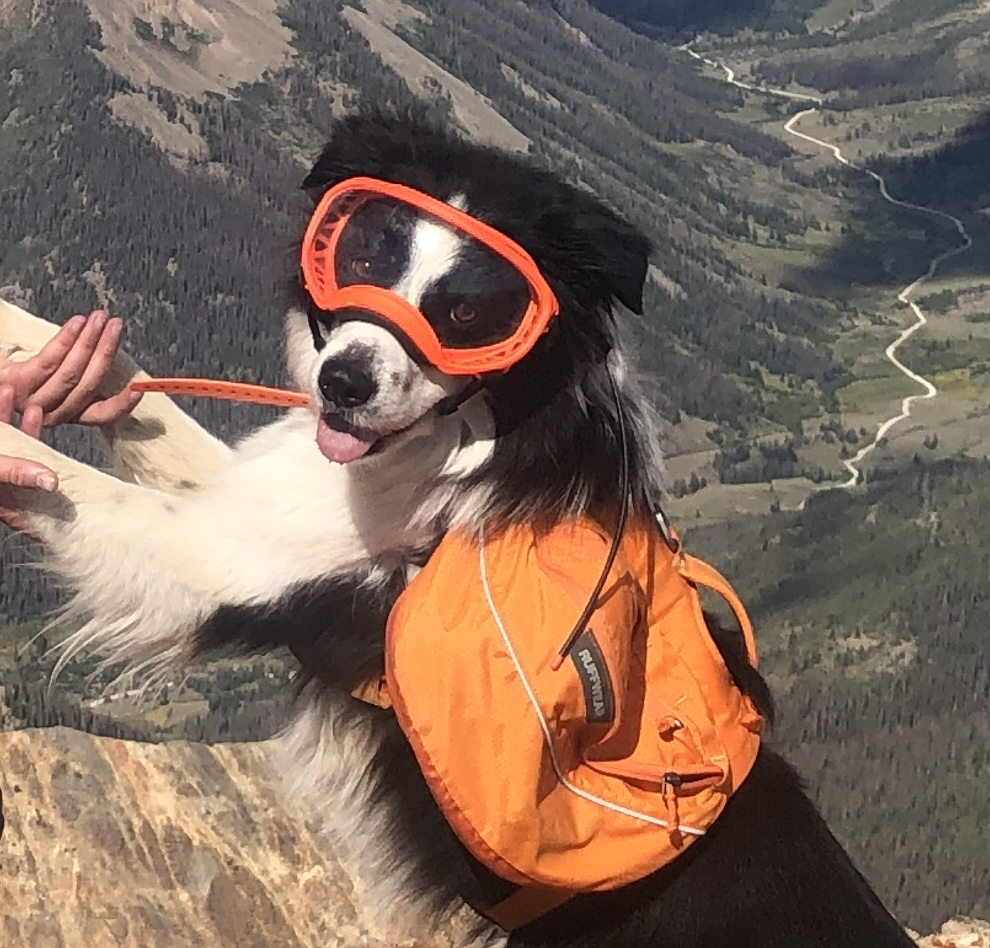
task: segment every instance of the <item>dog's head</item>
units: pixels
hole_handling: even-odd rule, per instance
[[[289,315],[289,363],[298,384],[322,407],[317,443],[331,460],[346,462],[384,453],[404,432],[427,425],[438,408],[452,407],[480,375],[484,388],[503,392],[504,418],[494,403],[495,423],[506,429],[553,399],[554,390],[578,384],[589,366],[601,362],[614,343],[611,315],[615,300],[640,313],[649,246],[644,236],[591,196],[518,158],[465,141],[421,118],[367,112],[341,119],[303,186],[318,203],[330,189],[356,177],[374,178],[411,188],[466,213],[509,238],[529,255],[556,298],[558,313],[520,361],[494,372],[442,371],[406,334],[362,305],[323,309],[300,281],[298,302]],[[386,289],[426,316],[438,335],[453,345],[484,345],[510,334],[531,294],[517,267],[455,227],[396,202],[367,201],[349,212],[349,223],[334,239],[332,268],[339,284],[370,283]]]

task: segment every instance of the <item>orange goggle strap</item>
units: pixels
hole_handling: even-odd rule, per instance
[[[152,378],[135,380],[129,383],[129,389],[139,392],[153,392],[171,395],[187,395],[246,402],[289,408],[310,406],[311,400],[309,396],[303,393],[247,383],[230,382],[219,380],[188,378]]]
[[[354,177],[334,186],[323,195],[311,218],[302,243],[301,266],[306,289],[318,307],[326,311],[352,306],[379,313],[393,321],[421,351],[431,364],[447,374],[476,374],[507,369],[527,353],[559,310],[558,301],[533,259],[521,246],[499,231],[462,211],[412,188],[372,178]],[[399,200],[416,208],[467,234],[506,260],[522,274],[531,290],[531,300],[518,328],[508,339],[495,344],[467,349],[443,347],[426,318],[414,306],[384,288],[361,284],[338,288],[333,277],[333,260],[339,235],[350,216],[367,199],[357,196],[343,205],[345,209],[328,224],[326,218],[330,207],[344,195],[358,191]]]

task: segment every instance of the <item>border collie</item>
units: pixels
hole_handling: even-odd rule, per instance
[[[279,742],[294,791],[319,818],[354,879],[363,906],[393,934],[424,937],[456,906],[491,904],[512,888],[476,865],[446,824],[391,713],[353,698],[350,691],[382,666],[384,623],[398,590],[449,529],[532,522],[546,526],[580,515],[608,521],[619,500],[623,447],[618,432],[621,411],[628,434],[626,460],[632,514],[650,516],[662,492],[656,420],[627,360],[624,325],[640,312],[650,246],[643,234],[590,195],[519,159],[466,141],[419,118],[367,112],[340,120],[303,186],[317,200],[340,182],[362,175],[412,188],[484,222],[527,251],[555,297],[558,313],[519,362],[474,380],[429,366],[395,327],[360,312],[327,312],[298,279],[287,315],[287,353],[292,377],[314,407],[296,409],[228,451],[160,395],[151,395],[109,434],[120,478],[80,465],[7,426],[0,427],[0,452],[38,459],[58,471],[61,489],[54,496],[19,490],[17,500],[50,551],[51,563],[75,594],[66,617],[80,625],[65,641],[62,662],[91,649],[154,681],[221,647],[261,650],[287,645],[300,661],[302,681],[295,720]],[[471,937],[512,946],[621,946],[625,948],[906,948],[912,944],[832,837],[789,765],[764,745],[752,771],[708,834],[656,874],[612,893],[581,895],[508,936],[480,922]],[[389,289],[421,312],[433,307],[460,321],[452,293],[466,285],[503,292],[504,276],[477,263],[465,234],[424,219],[399,221],[387,215],[378,220],[379,237],[353,250],[342,237],[335,250],[344,269],[381,267]],[[770,696],[734,634],[712,623],[712,635],[737,683],[769,718]],[[8,306],[0,306],[0,353],[27,349],[43,341],[48,325]],[[114,385],[134,376],[137,368],[122,358]]]

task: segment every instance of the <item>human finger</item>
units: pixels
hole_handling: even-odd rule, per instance
[[[82,316],[74,316],[64,324],[36,355],[22,362],[8,362],[0,368],[0,381],[14,386],[15,408],[22,408],[29,398],[56,372],[72,349],[87,320]]]
[[[119,348],[123,326],[121,319],[111,319],[106,324],[93,349],[89,352],[81,375],[72,389],[65,395],[60,404],[53,406],[47,406],[45,424],[50,427],[62,423],[80,421],[82,415],[93,403],[107,374],[110,370]],[[83,343],[82,335],[76,347]]]
[[[25,514],[17,509],[7,491],[0,485],[0,523],[4,524],[17,532],[30,534],[30,524]]]
[[[0,455],[0,485],[8,485],[29,488],[33,488],[48,492],[56,490],[58,484],[58,479],[56,473],[38,462],[4,455]]]
[[[8,383],[0,383],[0,423],[4,424],[13,425],[16,413],[16,392],[14,386]],[[36,406],[26,410],[26,415],[22,417],[20,428],[33,437],[40,437],[42,426],[42,412]]]
[[[0,424],[13,424],[15,395],[13,386],[8,383],[0,383]]]
[[[102,311],[96,311],[87,318],[86,323],[60,365],[51,373],[49,377],[29,398],[30,403],[39,405],[48,413],[59,410],[64,402],[72,396],[84,377],[98,347],[103,334],[107,326],[109,317]],[[64,413],[60,412],[59,419],[66,420]]]
[[[51,491],[57,487],[57,477],[53,471],[41,463],[22,458],[0,455],[0,485],[5,484]],[[14,396],[13,387],[8,384],[0,385],[0,423],[11,424],[14,414]],[[39,408],[33,406],[22,415],[21,430],[33,437],[39,437],[42,429],[42,414]]]
[[[26,406],[21,416],[21,421],[19,426],[21,431],[33,438],[40,439],[42,431],[44,426],[43,421],[44,417],[43,412],[40,406],[32,405]]]
[[[133,410],[143,397],[143,393],[126,388],[116,395],[104,400],[94,402],[80,414],[77,420],[80,424],[86,425],[101,426],[114,423],[127,415]]]

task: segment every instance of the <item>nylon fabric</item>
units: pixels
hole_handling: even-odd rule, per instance
[[[630,524],[588,627],[598,650],[580,640],[558,671],[550,665],[595,585],[610,545],[607,534],[587,519],[539,535],[525,525],[488,539],[450,532],[392,609],[386,632],[386,681],[390,701],[433,793],[458,836],[477,859],[512,884],[570,891],[606,891],[634,882],[672,861],[709,827],[750,771],[759,746],[762,719],[735,686],[704,624],[696,583],[712,586],[738,608],[752,650],[752,629],[729,584],[706,564],[670,550],[653,524]],[[610,707],[603,697],[605,687],[611,691],[611,721],[596,720],[592,711]]]

